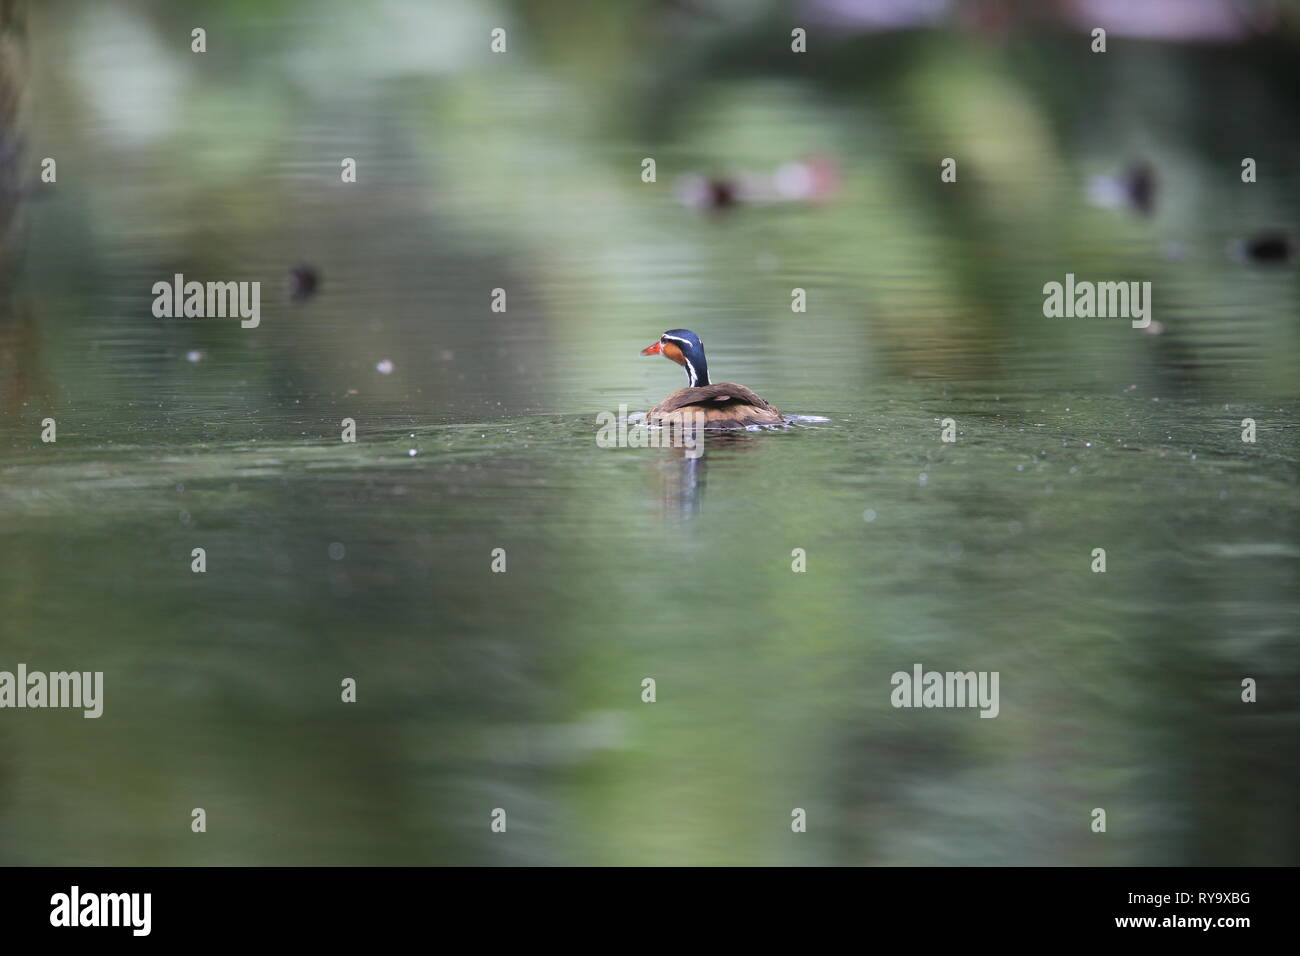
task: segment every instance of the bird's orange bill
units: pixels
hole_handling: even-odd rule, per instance
[[[660,354],[662,350],[662,343],[658,341],[642,350],[640,354],[643,356]]]

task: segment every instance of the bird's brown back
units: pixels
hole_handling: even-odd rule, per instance
[[[658,404],[653,411],[664,413],[672,412],[688,405],[719,406],[730,404],[749,405],[760,409],[776,412],[776,408],[748,388],[734,383],[719,383],[710,385],[683,388],[671,394]]]

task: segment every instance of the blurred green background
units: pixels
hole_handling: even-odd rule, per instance
[[[1297,864],[1297,736],[1299,286],[1295,261],[1251,262],[1240,243],[1267,230],[1294,236],[1300,192],[1300,12],[1294,4],[824,0],[231,2],[0,2],[0,669],[104,671],[105,713],[0,710],[0,864]],[[672,327],[693,328],[707,343],[714,379],[744,382],[784,410],[828,422],[712,441],[696,462],[670,450],[597,447],[598,412],[645,408],[685,382],[678,368],[637,352]],[[919,662],[929,669],[1000,671],[1001,714],[891,708],[889,675]],[[1042,286],[1065,277],[1153,283],[1155,328],[1137,331],[1124,319],[1045,319]],[[186,279],[262,282],[262,323],[152,317],[152,284]],[[750,195],[804,156],[834,167],[839,182],[821,200],[697,208],[690,185],[713,176]],[[1125,175],[1144,164],[1156,172],[1150,213],[1124,203]],[[288,271],[306,263],[321,277],[314,297],[287,296]],[[1108,27],[1108,51],[1091,53],[1091,26]],[[39,181],[41,158],[57,159],[57,184]],[[207,549],[207,574],[190,572],[191,548]],[[939,182],[942,158],[958,160],[957,183]],[[790,52],[792,28],[808,30],[808,53]],[[792,808],[808,810],[808,833],[790,832]],[[1244,677],[1259,681],[1258,703],[1239,701]],[[507,29],[507,53],[489,52],[492,28]],[[338,441],[343,417],[356,419],[357,444]],[[340,182],[341,158],[357,159],[357,183]],[[1090,832],[1092,808],[1107,809],[1108,833]],[[189,831],[193,807],[207,810],[208,833]],[[43,418],[57,419],[58,443],[39,441]],[[357,679],[358,702],[340,702],[342,678]],[[1242,157],[1258,161],[1258,182],[1241,182]],[[506,549],[508,573],[490,572],[492,549]],[[489,311],[492,289],[507,290],[508,312]],[[508,811],[507,833],[488,830],[495,807]],[[657,703],[641,703],[642,678],[657,680]],[[190,29],[202,26],[208,52],[191,53]],[[1096,547],[1107,549],[1107,574],[1089,571]],[[1242,443],[1241,419],[1257,420],[1258,441]]]

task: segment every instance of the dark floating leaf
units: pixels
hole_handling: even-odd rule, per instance
[[[1151,163],[1141,159],[1118,173],[1094,176],[1088,183],[1088,200],[1094,204],[1104,208],[1125,208],[1141,216],[1150,216],[1155,210],[1158,180],[1155,168]]]
[[[1129,168],[1124,177],[1124,188],[1130,206],[1139,213],[1145,216],[1149,215],[1154,211],[1157,186],[1157,179],[1154,167],[1148,162],[1140,162]]]
[[[736,204],[737,198],[735,186],[729,179],[712,179],[708,185],[708,196],[707,205],[711,208],[719,209],[728,208]]]
[[[1290,262],[1294,258],[1296,249],[1294,240],[1286,233],[1279,231],[1268,231],[1258,233],[1246,239],[1241,245],[1241,251],[1245,259],[1252,262],[1272,264],[1278,264]]]
[[[304,301],[312,297],[316,292],[320,284],[319,273],[309,265],[299,265],[289,270],[289,294],[291,300],[297,302]]]

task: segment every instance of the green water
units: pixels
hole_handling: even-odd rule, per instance
[[[1266,56],[1230,49],[1193,55],[1152,45],[1111,62],[1141,90],[1107,90],[1103,68],[1048,45],[993,45],[947,33],[849,41],[805,70],[785,70],[743,51],[754,27],[642,34],[636,9],[615,7],[587,32],[559,30],[569,5],[497,9],[519,52],[493,59],[483,38],[498,20],[469,3],[387,17],[287,3],[207,5],[214,49],[200,60],[165,4],[52,4],[30,11],[21,134],[28,165],[56,156],[59,182],[5,209],[14,236],[0,306],[0,669],[103,671],[105,712],[0,709],[0,864],[1296,864],[1298,415],[1297,269],[1238,263],[1224,253],[1231,240],[1263,226],[1294,228],[1300,180],[1293,120],[1267,96]],[[685,383],[680,368],[637,352],[673,326],[701,334],[715,379],[743,382],[788,413],[828,419],[801,427],[709,439],[699,461],[672,449],[598,447],[596,415],[645,408]],[[706,214],[680,206],[673,183],[682,172],[765,171],[812,152],[835,157],[843,180],[832,202]],[[1157,335],[1116,319],[1045,319],[1042,284],[1079,278],[1152,281]],[[151,286],[180,272],[190,279],[262,281],[262,321],[153,318]],[[924,668],[1000,673],[1000,713],[892,708],[890,674]],[[1164,170],[1155,217],[1089,206],[1084,186],[1139,155]],[[302,262],[320,270],[319,294],[295,303],[283,294],[287,269]],[[1268,174],[1246,186],[1237,177],[1244,140]],[[1240,77],[1241,109],[1211,95],[1220,76]],[[938,158],[959,156],[958,183],[939,183]],[[340,183],[340,157],[358,158],[358,183]],[[641,182],[642,157],[657,158],[658,182]],[[807,810],[808,832],[791,833],[791,809]],[[1258,702],[1241,702],[1242,679],[1258,681]],[[206,809],[207,833],[190,832],[194,807]],[[507,312],[490,311],[492,289],[507,290]]]

